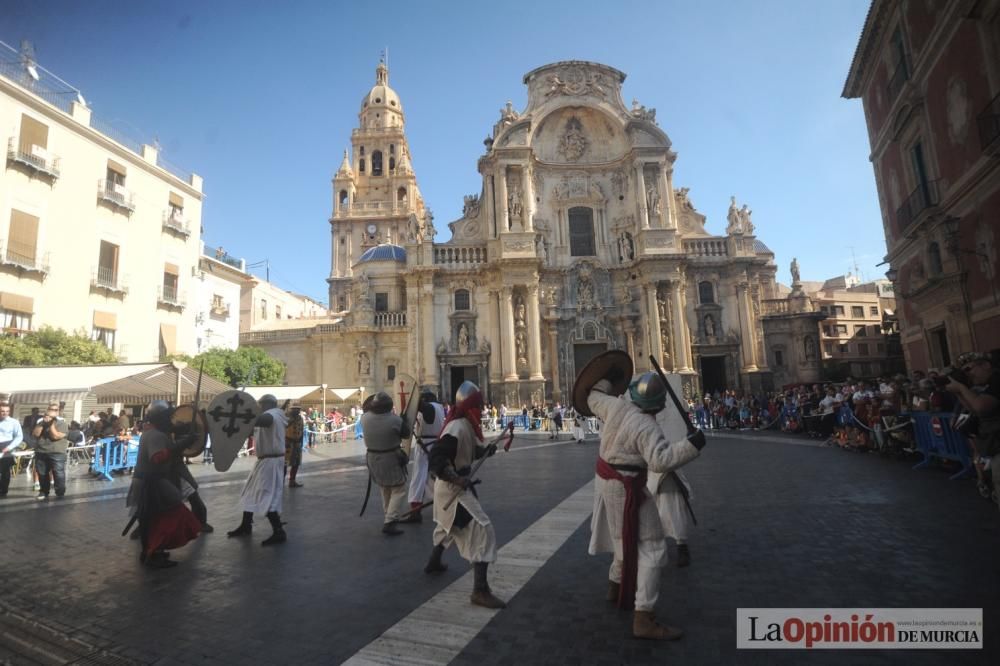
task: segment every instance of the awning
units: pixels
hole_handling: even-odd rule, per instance
[[[167,356],[171,355],[176,353],[176,326],[171,324],[161,323],[160,330],[161,337],[163,344],[163,348]]]
[[[304,403],[319,404],[323,402],[323,387],[319,385],[291,385],[287,386],[251,386],[244,389],[256,399],[266,394],[274,395],[279,402],[286,400],[292,400]],[[361,396],[361,387],[333,388],[327,387],[326,401],[339,402],[354,398],[360,402]]]
[[[45,405],[63,402],[67,404],[71,404],[77,400],[83,400],[90,391],[86,388],[78,388],[76,389],[47,390],[35,391],[16,391],[7,395],[7,400],[12,403]]]
[[[169,204],[178,208],[183,208],[184,206],[183,198],[179,195],[171,191],[168,196]]]
[[[162,364],[153,369],[95,386],[91,390],[96,396],[99,403],[147,404],[154,400],[164,400],[174,402],[177,396],[177,369],[168,364]],[[187,367],[182,370],[179,405],[193,402],[199,374],[198,369]],[[217,395],[232,388],[207,374],[202,377],[201,392],[199,398],[200,406],[204,407]]]
[[[110,330],[117,330],[117,317],[115,313],[110,313],[98,311],[94,312],[93,324],[95,328],[98,328]]]
[[[6,292],[0,292],[0,308],[26,314],[33,314],[33,299],[29,297],[19,295]]]
[[[333,393],[338,398],[345,401],[353,397],[360,400],[361,396],[362,388],[358,387],[349,387],[347,388],[330,388],[329,391]]]

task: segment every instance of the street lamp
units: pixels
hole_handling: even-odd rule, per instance
[[[326,406],[326,400],[328,384],[324,383],[321,385],[322,393],[323,417],[325,420],[327,411]]]
[[[895,267],[890,267],[885,274],[886,278],[891,282],[895,283],[898,277],[898,271]]]

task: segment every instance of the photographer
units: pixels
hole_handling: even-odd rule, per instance
[[[991,358],[986,354],[975,352],[969,352],[959,356],[958,363],[959,371],[951,374],[945,388],[956,396],[962,404],[978,421],[973,434],[978,455],[991,457],[990,469],[995,490],[1000,494],[1000,374],[993,366]]]
[[[35,424],[32,434],[35,439],[35,468],[38,474],[40,486],[39,493],[36,499],[43,500],[48,498],[50,487],[49,472],[54,477],[56,497],[64,497],[66,489],[65,465],[68,442],[63,419],[59,415],[61,405],[54,403],[49,405],[45,415]]]

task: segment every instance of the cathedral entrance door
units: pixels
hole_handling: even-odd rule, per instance
[[[578,343],[574,345],[574,382],[575,380],[575,375],[581,371],[591,359],[607,350],[607,343]]]
[[[723,391],[727,389],[726,356],[703,356],[701,359],[701,370],[702,386],[705,393],[713,393],[716,391]]]
[[[454,393],[463,382],[467,380],[474,383],[482,389],[479,379],[479,367],[472,365],[467,366],[450,366],[450,378],[451,382],[449,392],[447,399],[450,404],[454,404]]]

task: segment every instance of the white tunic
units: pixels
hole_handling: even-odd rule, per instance
[[[691,488],[682,470],[675,470],[676,480],[672,475],[655,472],[648,473],[647,489],[654,495],[665,535],[683,543],[688,537],[692,521],[678,481],[685,486],[689,499],[693,499]],[[687,427],[679,413],[672,409],[665,409],[657,414],[657,421],[669,442],[686,437]]]
[[[242,490],[239,503],[243,511],[267,513],[272,511],[281,513],[282,507],[285,443],[285,429],[287,425],[287,418],[282,410],[276,407],[264,412],[271,415],[273,420],[271,426],[254,428],[254,432],[256,463]]]
[[[610,383],[602,379],[588,395],[588,404],[593,413],[605,423],[601,431],[600,457],[610,464],[632,465],[646,468],[651,472],[668,472],[689,462],[701,453],[685,437],[672,443],[668,441],[654,417],[644,413],[628,399],[609,396],[601,390],[611,391]],[[617,480],[605,480],[598,476],[595,479],[595,492],[590,553],[615,552],[615,542],[621,539],[625,498],[625,486]],[[639,540],[659,540],[664,538],[658,510],[649,491],[643,488],[644,499],[639,510]],[[635,473],[619,471],[623,475],[631,475]]]
[[[434,420],[429,423],[425,422],[423,414],[418,412],[415,436],[418,440],[418,445],[412,448],[413,471],[410,482],[408,501],[412,503],[423,503],[428,495],[433,493],[433,488],[429,481],[428,456],[423,447],[427,447],[428,451],[432,448],[434,443],[441,433],[445,417],[444,407],[440,404],[435,402],[431,404],[434,410]]]

